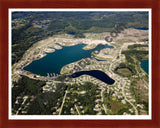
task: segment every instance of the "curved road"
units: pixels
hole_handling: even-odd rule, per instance
[[[124,98],[127,102],[131,104],[131,105],[134,109],[135,110],[135,114],[138,115],[138,112],[135,106],[127,99],[125,95],[124,88],[126,84],[126,82],[125,80],[122,88],[122,93],[124,97]]]
[[[125,82],[121,82],[123,83],[122,92],[123,96],[125,100],[126,101],[134,108],[136,116],[137,114],[138,116],[138,112],[136,108],[133,103],[130,102],[126,97],[125,93],[124,92],[124,88],[126,84],[126,81],[123,81]],[[111,69],[113,64],[116,62],[116,63],[121,60],[121,54],[123,47],[124,46],[122,46],[119,52],[119,59],[115,58],[110,65],[109,70],[113,75],[113,73]]]

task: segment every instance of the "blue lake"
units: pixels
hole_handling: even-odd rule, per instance
[[[107,84],[111,85],[114,84],[115,80],[114,80],[108,76],[108,75],[103,72],[99,70],[92,70],[88,71],[82,71],[74,73],[69,77],[75,78],[78,77],[82,75],[89,75],[94,77],[106,83]]]
[[[13,15],[13,17],[25,17],[30,15],[27,14],[15,14],[17,15]]]
[[[149,60],[144,60],[142,61],[141,62],[141,66],[144,71],[148,74],[149,70]]]
[[[149,28],[137,28],[135,29],[142,30],[149,30]]]
[[[86,56],[90,57],[92,55],[88,52],[93,50],[94,49],[90,50],[83,50],[82,48],[86,46],[86,44],[76,44],[78,45],[70,46],[62,46],[62,49],[56,50],[55,52],[51,53],[46,53],[48,54],[44,57],[38,60],[33,61],[32,63],[25,67],[24,66],[24,70],[30,71],[31,72],[35,74],[38,74],[43,76],[47,76],[47,73],[51,73],[60,74],[60,71],[63,66],[82,59],[82,58]],[[105,48],[113,48],[113,46],[105,45]]]
[[[77,33],[72,32],[68,34],[72,35],[75,35]]]

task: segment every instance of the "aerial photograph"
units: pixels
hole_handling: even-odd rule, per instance
[[[11,41],[10,45],[11,51],[10,60],[11,70],[10,78],[11,84],[9,87],[11,91],[10,99],[11,101],[10,108],[12,116],[21,115],[73,115],[77,116],[92,115],[96,116],[99,115],[120,115],[124,116],[129,115],[149,115],[150,111],[149,104],[149,99],[150,81],[149,76],[150,72],[149,67],[150,55],[149,50],[150,46],[149,35],[149,11],[96,11],[75,11],[57,11],[37,11],[15,10],[17,9],[11,11],[11,19],[10,26]]]

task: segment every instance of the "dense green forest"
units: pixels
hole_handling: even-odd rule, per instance
[[[141,48],[148,47],[148,45],[136,44],[132,45],[130,45],[128,46],[128,50],[124,51],[122,51],[122,54],[124,54],[126,59],[126,61],[124,64],[123,62],[119,64],[119,66],[114,69],[114,72],[119,74],[117,71],[119,70],[117,69],[126,68],[131,71],[132,75],[135,75],[137,73],[136,70],[135,66],[139,63],[136,62],[136,60],[140,61],[144,60],[148,58],[148,51],[144,50],[137,50],[137,48]],[[123,76],[122,73],[121,75]]]
[[[42,88],[45,84],[45,82],[38,80],[31,79],[25,76],[22,76],[21,80],[20,78],[18,82],[14,82],[13,85],[14,83],[14,87],[12,89],[12,108],[16,110],[20,107],[19,104],[15,104],[15,102],[17,99],[17,97],[21,97],[19,101],[20,103],[21,99],[23,101],[22,97],[26,95],[30,97],[33,96],[35,96],[41,94],[42,90]]]
[[[137,48],[144,47],[148,47],[147,43],[146,45],[138,44],[133,44],[135,45],[130,45],[129,44],[128,49],[132,49],[132,50]]]
[[[126,58],[126,60],[130,63],[134,63],[133,57],[140,61],[144,60],[144,58],[148,55],[148,51],[132,50],[126,50],[128,51],[123,51],[122,54],[125,54]]]
[[[12,20],[18,20],[19,22],[25,20],[25,24],[20,27],[19,27],[12,29],[12,64],[20,60],[26,50],[30,47],[36,42],[58,33],[64,33],[73,34],[75,38],[83,38],[85,37],[83,33],[88,32],[99,32],[112,31],[115,25],[121,23],[125,24],[126,28],[130,27],[137,28],[148,28],[148,12],[100,12],[96,11],[98,12],[13,12],[12,15]],[[24,17],[18,17],[15,15],[20,15],[22,14],[27,14],[29,18],[24,19]],[[36,28],[33,24],[40,24],[44,26],[42,27]],[[47,20],[47,22],[42,24],[43,20]],[[12,23],[12,27],[15,26],[15,23]]]
[[[62,85],[61,83],[56,85],[57,88],[56,88],[55,92],[50,92],[50,91],[37,95],[37,97],[35,99],[30,105],[27,110],[27,114],[42,115],[50,115],[54,112],[56,112],[56,109],[60,107],[62,103],[63,97],[68,86],[67,85],[63,83]],[[38,106],[40,107],[37,107]]]
[[[12,103],[13,113],[15,113],[21,106],[21,109],[18,114],[23,114],[22,111],[26,111],[27,112],[26,114],[44,115],[49,114],[49,115],[53,113],[52,112],[56,111],[56,109],[51,109],[55,106],[56,107],[61,107],[57,105],[57,101],[60,106],[62,102],[61,102],[65,92],[68,86],[63,83],[59,83],[56,85],[56,89],[55,92],[50,92],[50,91],[43,93],[41,92],[43,91],[42,87],[47,84],[46,83],[46,82],[38,80],[31,79],[25,76],[21,76],[23,77],[17,82],[13,82],[14,86],[12,89]],[[28,96],[27,100],[26,100],[23,105],[22,102],[24,101],[23,97],[26,96]],[[15,104],[16,100],[18,100],[18,105],[16,102]],[[44,103],[47,102],[47,104]],[[59,102],[58,100],[59,98]],[[32,100],[33,99],[35,100]]]
[[[30,47],[36,42],[41,40],[47,37],[52,35],[52,32],[43,32],[45,31],[39,28],[35,28],[33,27],[31,22],[27,24],[19,29],[12,29],[12,64],[13,64],[19,60],[20,60],[26,50]]]
[[[52,115],[52,113],[59,114],[58,110],[61,106],[66,90],[68,91],[66,100],[61,113],[63,115],[71,115],[71,108],[72,108],[76,107],[73,105],[77,105],[80,106],[80,103],[83,107],[84,113],[80,113],[83,114],[94,115],[98,112],[94,111],[95,103],[96,98],[100,98],[100,96],[96,96],[100,94],[100,91],[99,86],[90,82],[86,82],[79,86],[76,83],[72,85],[68,84],[67,86],[65,83],[58,83],[52,87],[53,90],[53,87],[55,91],[49,91],[41,93],[43,92],[42,88],[45,84],[45,82],[37,80],[31,79],[25,76],[21,76],[23,77],[17,82],[14,82],[14,86],[12,89],[12,103],[13,113],[15,114],[20,107],[22,109],[18,111],[18,114],[23,115],[22,111],[26,111],[25,115],[26,114],[33,115],[31,114],[38,115]],[[24,96],[28,96],[27,100],[24,102]],[[79,93],[83,91],[87,93],[83,94]],[[16,100],[18,100],[18,104],[14,102],[16,102]],[[74,90],[72,91],[69,90]],[[23,101],[24,103],[22,104]]]

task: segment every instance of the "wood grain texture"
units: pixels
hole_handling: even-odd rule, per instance
[[[160,0],[132,0],[134,1],[126,0],[108,0],[110,1],[102,0],[51,0],[31,0],[33,1],[25,0],[13,0],[15,1],[7,0],[1,0],[0,3],[0,128],[69,128],[107,128],[130,128],[134,127],[141,128],[160,128],[160,109],[159,111],[160,105],[160,67],[159,69],[160,61],[160,54],[159,50],[160,46],[160,31],[159,33],[160,27]],[[8,8],[107,8],[151,8],[152,10],[152,120],[8,120],[8,40]]]

